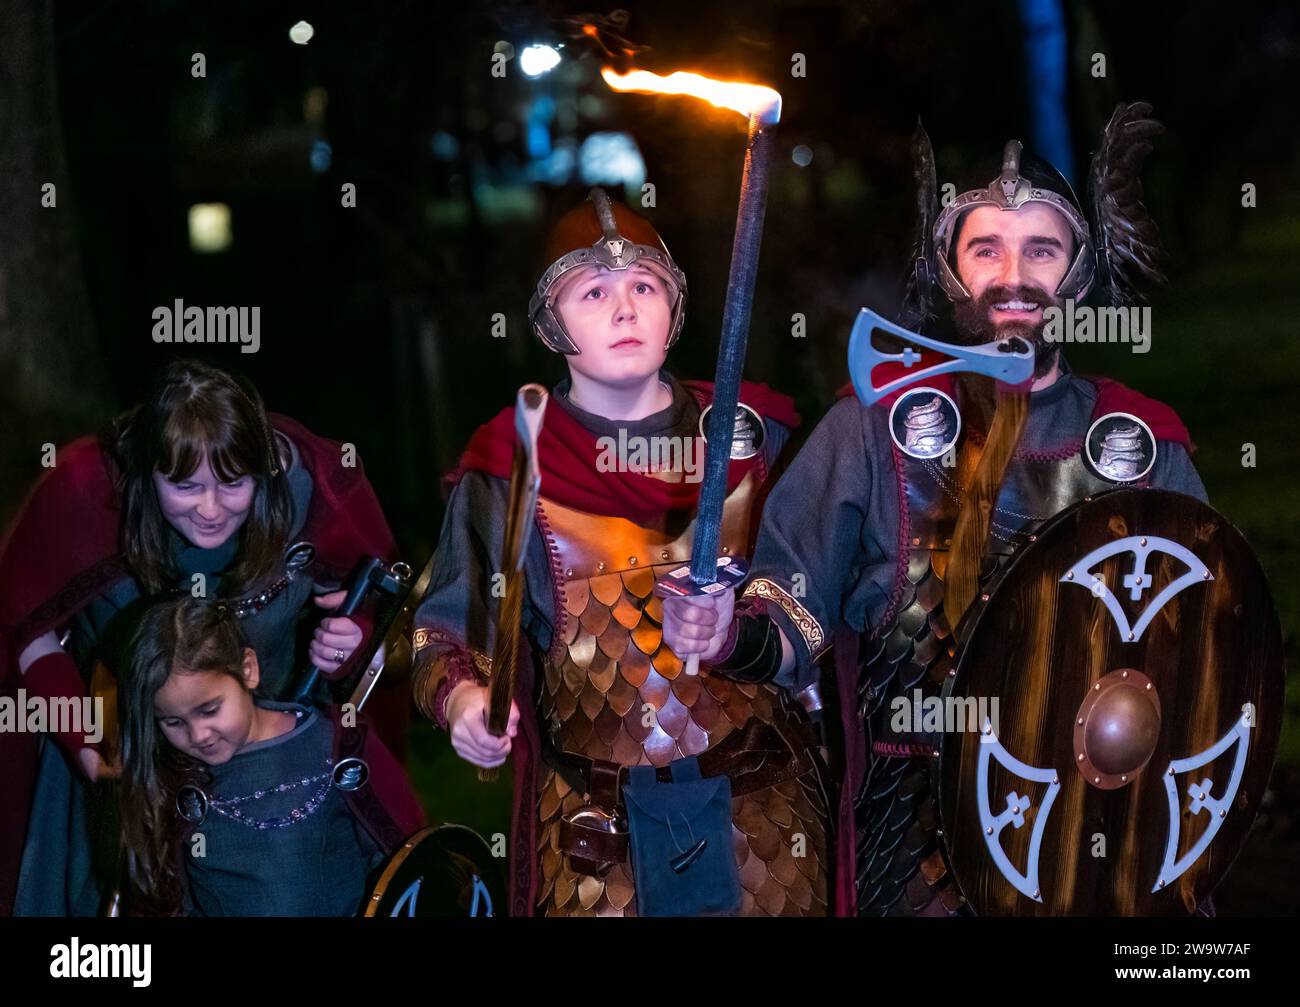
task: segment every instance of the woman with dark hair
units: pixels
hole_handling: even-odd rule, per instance
[[[292,689],[297,624],[304,614],[338,606],[343,578],[364,554],[392,558],[395,543],[352,447],[317,437],[287,417],[268,416],[255,389],[237,377],[197,361],[173,363],[148,401],[117,420],[101,438],[86,437],[62,448],[14,523],[0,554],[0,694],[51,708],[78,709],[96,662],[113,668],[115,626],[134,605],[172,593],[227,601],[260,660],[262,696],[279,699]],[[116,835],[116,828],[87,829],[88,791],[67,764],[91,781],[114,776],[96,742],[96,725],[48,724],[56,746],[44,746],[37,794],[38,735],[0,732],[0,910],[62,914],[95,913],[102,883],[89,862],[90,835]],[[330,677],[345,677],[368,628],[368,619],[324,619],[314,633],[309,658]],[[38,809],[23,857],[29,810]]]

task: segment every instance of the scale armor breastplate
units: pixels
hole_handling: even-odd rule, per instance
[[[662,640],[662,601],[653,591],[658,575],[689,561],[695,525],[691,515],[671,515],[657,527],[645,527],[623,518],[594,515],[564,507],[544,497],[540,502],[541,524],[552,560],[557,620],[554,642],[546,658],[540,692],[541,724],[558,750],[625,765],[663,765],[706,751],[753,716],[766,723],[801,718],[804,713],[774,686],[745,684],[705,673],[687,677],[683,663]],[[825,915],[827,910],[825,807],[815,788],[804,777],[733,799],[733,841],[743,889],[742,915]],[[549,915],[635,915],[634,892],[630,863],[615,864],[602,879],[575,873],[559,847],[559,821],[587,802],[554,769],[543,763],[538,791],[540,878],[537,911]],[[744,555],[749,545],[751,515],[759,479],[751,472],[726,500],[720,546],[724,555]]]
[[[945,881],[946,870],[936,838],[937,819],[930,788],[930,762],[937,753],[937,735],[893,732],[890,722],[895,699],[911,703],[918,688],[924,697],[936,696],[951,667],[956,641],[943,609],[945,575],[962,496],[955,468],[945,467],[937,460],[915,460],[895,450],[895,464],[906,485],[906,513],[899,515],[907,534],[906,577],[881,622],[860,640],[859,714],[867,731],[867,770],[855,802],[858,911],[864,915],[934,915],[957,911],[961,898]],[[1090,472],[1077,452],[1063,458],[1041,457],[1015,458],[1008,467],[992,517],[980,582],[985,585],[1041,523],[1082,498],[1114,487]]]

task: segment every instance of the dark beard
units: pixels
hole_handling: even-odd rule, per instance
[[[1017,300],[1045,307],[1063,305],[1041,288],[1025,285],[1014,288],[1003,286],[990,286],[978,299],[973,298],[954,303],[953,314],[954,328],[958,341],[964,345],[978,345],[1012,337],[1019,337],[1029,343],[1035,351],[1034,379],[1042,378],[1056,365],[1060,347],[1044,341],[1045,317],[1036,324],[1011,322],[995,328],[989,317],[993,303]]]

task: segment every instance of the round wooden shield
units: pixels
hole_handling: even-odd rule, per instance
[[[363,916],[430,917],[478,917],[505,915],[506,895],[498,860],[484,841],[475,831],[461,825],[448,824],[420,830],[391,856],[367,902]]]
[[[1244,844],[1274,762],[1281,727],[1284,666],[1281,630],[1264,574],[1242,535],[1213,509],[1186,495],[1150,489],[1123,489],[1086,499],[1044,525],[991,586],[976,598],[961,625],[960,644],[943,691],[943,741],[934,769],[945,858],[964,897],[977,913],[994,915],[1176,915],[1193,913],[1221,879]]]

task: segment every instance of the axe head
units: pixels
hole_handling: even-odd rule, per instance
[[[856,395],[865,407],[902,388],[941,374],[963,372],[983,374],[1008,384],[1019,384],[1032,378],[1035,357],[1033,348],[1023,339],[1014,337],[979,346],[965,346],[948,343],[921,335],[889,321],[871,309],[862,308],[854,323],[849,342],[849,369]],[[883,363],[902,364],[907,373],[879,386],[873,384],[872,371]],[[878,328],[904,341],[902,352],[890,353],[877,349],[872,342],[873,333]],[[922,348],[940,353],[949,359],[922,368]]]

